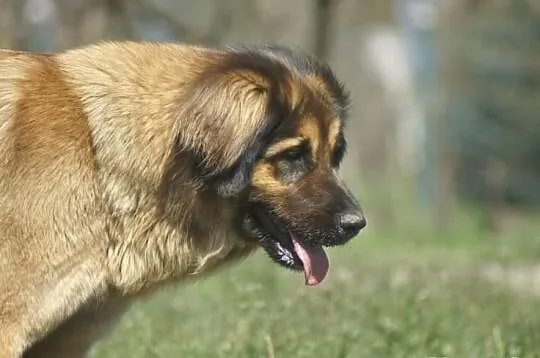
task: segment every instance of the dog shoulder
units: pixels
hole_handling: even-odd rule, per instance
[[[0,51],[0,164],[0,196],[2,203],[0,207],[2,222],[6,222],[6,216],[18,216],[19,229],[27,236],[32,232],[49,233],[34,242],[45,241],[55,231],[61,237],[76,235],[65,228],[75,227],[73,221],[82,220],[79,216],[95,204],[94,162],[91,135],[81,101],[68,82],[56,56],[49,54],[35,54],[13,51]],[[63,240],[57,240],[59,245]]]
[[[7,327],[2,334],[15,345],[27,345],[56,327],[65,317],[74,312],[92,296],[103,294],[105,278],[97,258],[104,249],[95,238],[104,237],[95,195],[94,165],[90,133],[80,100],[67,81],[56,55],[1,50],[0,55],[0,204],[0,266],[3,270],[0,280],[3,291],[0,295],[0,326]]]

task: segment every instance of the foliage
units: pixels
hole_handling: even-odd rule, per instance
[[[540,352],[540,318],[537,314],[537,292],[507,285],[504,273],[519,268],[527,279],[522,282],[526,289],[534,286],[529,282],[539,274],[533,269],[523,269],[540,256],[539,221],[533,219],[520,222],[514,229],[493,236],[483,231],[469,210],[462,209],[453,230],[437,236],[428,223],[422,223],[422,212],[412,207],[405,194],[386,203],[395,213],[402,213],[391,226],[385,226],[385,217],[372,219],[367,230],[346,247],[329,249],[332,262],[330,276],[320,287],[304,288],[301,275],[283,270],[272,263],[261,253],[204,281],[183,287],[168,288],[147,301],[137,303],[121,323],[117,330],[94,350],[94,357],[280,357],[356,358],[371,357],[534,357]],[[496,261],[504,270],[488,277],[485,272]],[[366,207],[375,208],[376,195],[367,195]]]
[[[502,200],[508,203],[527,206],[540,204],[540,192],[537,187],[540,180],[540,103],[540,68],[539,64],[540,44],[540,22],[536,13],[523,0],[517,0],[504,6],[504,12],[496,7],[501,5],[486,6],[466,19],[466,27],[456,33],[461,42],[462,60],[457,71],[464,77],[464,84],[453,93],[447,118],[453,137],[452,141],[458,157],[458,182],[461,193],[470,198],[482,200]]]

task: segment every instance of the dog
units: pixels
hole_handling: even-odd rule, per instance
[[[112,327],[132,301],[165,284],[199,279],[242,259],[261,247],[276,264],[303,273],[306,285],[320,284],[330,268],[324,247],[344,245],[367,224],[362,209],[337,172],[346,150],[345,128],[349,105],[348,93],[327,64],[304,51],[276,45],[220,49],[177,43],[110,41],[54,53],[33,53],[11,50],[0,50],[0,295],[0,357],[84,357],[93,344]]]

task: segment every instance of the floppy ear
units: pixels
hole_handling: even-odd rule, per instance
[[[268,90],[265,97],[266,106],[259,125],[253,134],[248,138],[246,147],[239,155],[235,163],[229,167],[216,174],[211,180],[219,195],[223,197],[232,197],[237,195],[248,186],[252,170],[255,162],[261,155],[270,142],[270,134],[276,130],[282,122],[284,115],[283,107],[279,103],[278,97],[273,90]],[[235,120],[240,120],[240,117]]]
[[[231,197],[237,195],[248,185],[251,171],[254,163],[264,148],[266,134],[275,122],[275,116],[270,115],[272,97],[275,98],[269,78],[255,70],[243,68],[222,69],[204,72],[182,102],[177,133],[177,144],[195,154],[196,171],[205,182],[213,186],[222,197]]]
[[[219,195],[226,198],[235,196],[248,186],[250,178],[250,174],[253,168],[254,163],[262,151],[264,146],[260,143],[253,143],[253,145],[242,153],[236,164],[211,178],[212,183]]]

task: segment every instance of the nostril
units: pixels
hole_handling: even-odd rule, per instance
[[[343,234],[348,238],[355,236],[361,229],[365,227],[367,223],[365,217],[358,213],[352,212],[354,213],[346,213],[340,214],[338,219],[339,227]]]

